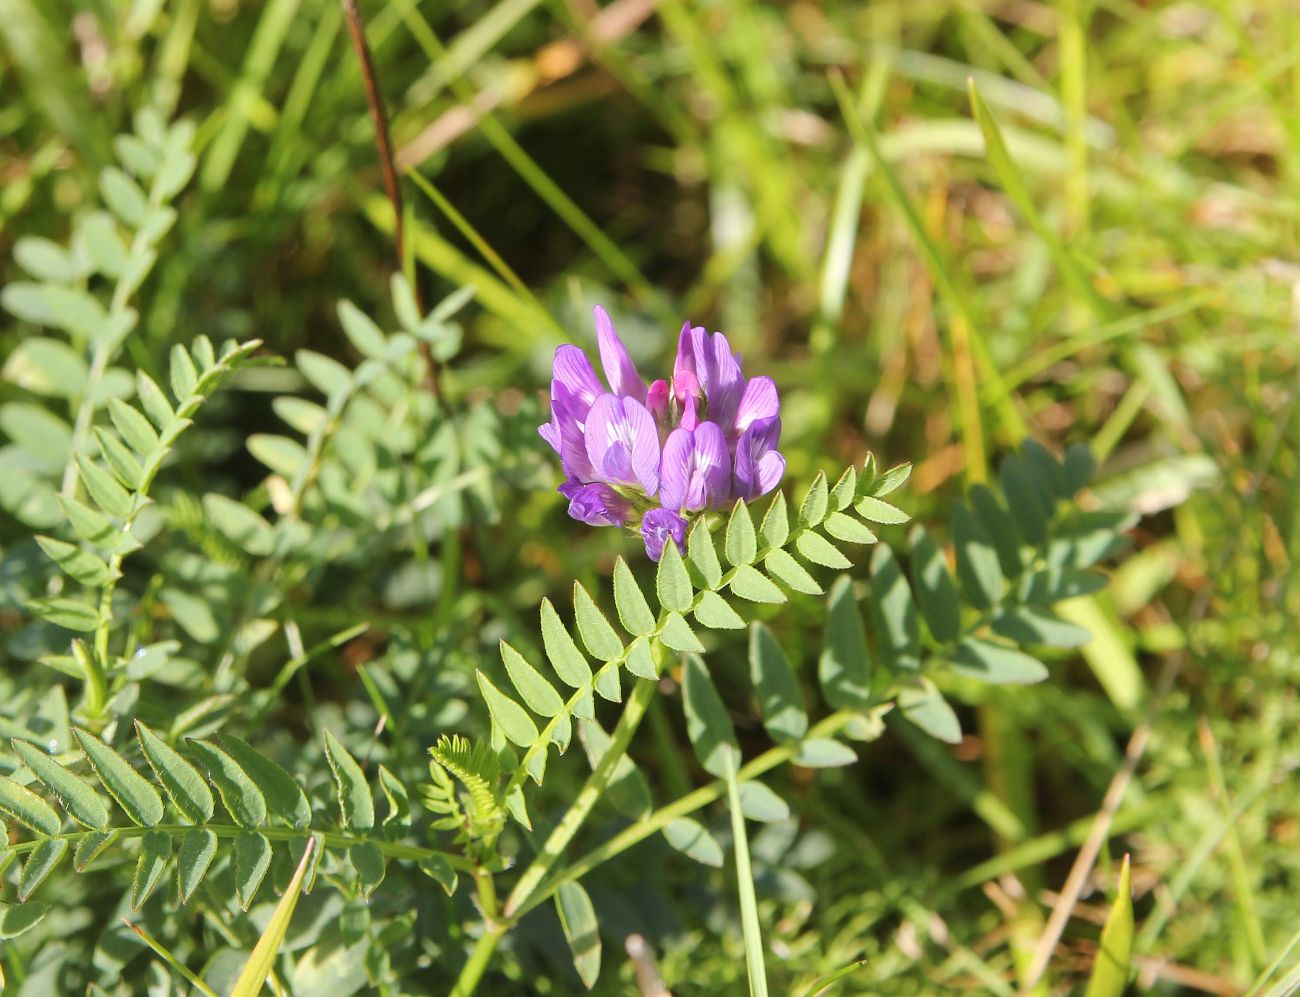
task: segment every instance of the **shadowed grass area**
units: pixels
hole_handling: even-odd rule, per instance
[[[883,466],[914,459],[907,509],[948,542],[947,509],[1027,436],[1057,451],[1083,440],[1101,465],[1087,502],[1142,515],[1108,588],[1062,611],[1095,635],[1082,650],[1049,652],[1051,680],[1025,689],[950,682],[966,738],[952,748],[893,725],[847,770],[788,769],[780,784],[794,818],[750,831],[748,849],[773,992],[795,993],[861,959],[836,985],[843,993],[1066,992],[1087,978],[1123,852],[1131,855],[1138,987],[1163,992],[1264,993],[1294,970],[1300,864],[1298,654],[1297,325],[1300,321],[1300,23],[1284,4],[1175,2],[761,3],[754,0],[509,0],[443,5],[397,0],[362,4],[405,185],[410,256],[428,301],[472,283],[462,356],[440,373],[443,396],[511,416],[540,406],[555,344],[592,342],[591,305],[604,303],[636,358],[662,367],[684,319],[717,329],[782,391],[783,448],[796,481],[876,451]],[[280,356],[306,347],[354,365],[360,357],[334,318],[341,297],[388,320],[394,215],[383,190],[362,81],[336,0],[176,0],[98,5],[0,0],[0,232],[6,284],[22,275],[10,252],[20,236],[67,237],[71,219],[97,206],[97,177],[139,108],[179,115],[197,126],[197,176],[176,202],[177,223],[140,298],[129,358],[162,381],[170,348],[199,334],[261,339]],[[393,612],[434,646],[455,620],[482,624],[486,646],[571,580],[603,575],[623,540],[569,522],[546,474],[532,473],[493,526],[413,540],[435,581]],[[621,955],[630,932],[651,940],[664,982],[678,994],[742,992],[747,954],[730,874],[693,865],[656,841],[585,879],[606,942],[599,992],[628,993],[638,968]],[[245,371],[206,416],[187,486],[247,492],[262,478],[238,442],[270,421],[266,393],[299,386],[291,369]],[[285,728],[296,732],[317,703],[375,724],[391,704],[451,696],[470,674],[427,675],[400,690],[365,684],[364,655],[297,694]],[[578,986],[554,918],[525,919],[493,968],[499,992],[567,993]],[[694,773],[682,721],[653,711],[632,755],[656,786],[686,793]],[[347,579],[327,574],[301,584],[338,592],[295,620],[320,637],[346,626]],[[1126,762],[1131,766],[1076,895],[1060,892]],[[183,948],[233,946],[246,932],[211,916]],[[798,669],[815,671],[818,650],[796,614],[785,644]],[[421,952],[422,967],[463,959],[456,933]],[[718,655],[719,684],[744,691],[743,655]],[[745,755],[762,742],[754,714],[735,717]],[[7,357],[30,329],[5,316],[0,351]],[[0,512],[0,546],[11,555],[25,533]],[[402,922],[377,892],[373,934]],[[526,457],[542,444],[522,433],[506,449]],[[200,538],[202,510],[170,520]],[[297,917],[337,915],[310,896]],[[18,608],[4,603],[0,629],[18,631]],[[72,897],[100,917],[110,901]]]

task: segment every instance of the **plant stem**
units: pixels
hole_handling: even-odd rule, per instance
[[[644,716],[656,690],[657,682],[641,679],[633,686],[629,694],[627,704],[612,735],[609,747],[580,791],[545,843],[542,851],[523,875],[507,899],[504,909],[505,917],[513,919],[557,861],[605,790],[616,766],[626,753],[632,737]]]
[[[739,793],[734,752],[730,747],[725,750],[726,781],[731,819],[738,892],[740,901],[748,978],[751,997],[767,997],[768,991],[762,936],[744,821]]]
[[[495,923],[485,930],[472,951],[469,959],[463,968],[454,987],[450,992],[449,997],[467,997],[474,993],[495,951],[497,944],[509,929],[510,925],[506,923]]]

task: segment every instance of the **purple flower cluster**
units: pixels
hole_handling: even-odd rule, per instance
[[[567,344],[556,349],[551,388],[551,419],[538,432],[559,455],[566,480],[557,490],[569,500],[569,516],[594,526],[638,526],[649,556],[657,562],[669,537],[683,550],[689,517],[704,510],[727,508],[736,498],[752,500],[774,489],[785,471],[785,459],[777,450],[781,428],[778,393],[770,377],[746,378],[724,335],[684,324],[671,380],[656,380],[647,388],[603,307],[594,308],[600,359],[610,390],[605,390],[585,352]]]

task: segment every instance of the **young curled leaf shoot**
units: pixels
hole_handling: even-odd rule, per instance
[[[684,324],[671,379],[645,384],[604,308],[595,307],[595,317],[599,354],[609,389],[600,381],[587,354],[573,345],[561,345],[555,352],[551,390],[551,420],[538,431],[559,456],[566,480],[557,490],[569,500],[569,516],[592,526],[629,526],[641,535],[649,558],[658,562],[669,538],[684,555],[689,526],[703,511],[728,509],[736,499],[753,500],[775,489],[787,465],[778,449],[781,427],[779,398],[774,382],[766,375],[747,379],[724,334]]]

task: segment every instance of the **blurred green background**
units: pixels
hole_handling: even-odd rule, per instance
[[[368,0],[362,4],[404,181],[410,244],[428,300],[474,283],[463,355],[442,373],[446,397],[538,412],[556,342],[591,342],[590,304],[604,302],[645,370],[667,364],[682,319],[725,330],[752,372],[772,373],[782,392],[792,479],[864,456],[918,464],[904,502],[921,521],[944,521],[948,503],[1025,435],[1055,446],[1086,440],[1102,463],[1094,501],[1144,514],[1108,594],[1076,611],[1097,638],[1044,686],[998,694],[997,709],[963,713],[968,738],[953,752],[885,737],[853,769],[819,776],[799,804],[804,833],[783,862],[802,877],[766,899],[775,947],[806,978],[866,956],[849,992],[1012,991],[1025,940],[1036,938],[1135,728],[1151,728],[1106,855],[1132,852],[1138,916],[1138,986],[1166,992],[1242,992],[1300,927],[1300,736],[1297,721],[1297,356],[1300,287],[1300,10],[1294,3],[1065,1],[812,3],[538,0],[462,3]],[[97,176],[140,107],[197,125],[199,167],[141,303],[130,359],[156,372],[174,341],[258,336],[282,356],[303,346],[355,362],[334,314],[344,297],[386,322],[394,236],[361,75],[337,0],[0,0],[0,250],[26,234],[65,238],[71,217],[95,205]],[[527,605],[624,543],[567,522],[541,469],[506,505],[497,564],[523,564]],[[240,443],[270,420],[269,393],[299,386],[284,368],[239,380],[204,444],[212,474],[252,487],[262,475]],[[663,973],[684,993],[734,993],[744,986],[739,936],[702,917],[666,935]],[[1114,871],[1105,856],[1055,955],[1057,989],[1083,978]],[[1006,150],[987,150],[967,94],[971,78],[1005,134]],[[0,336],[6,355],[23,331],[12,323]],[[562,974],[540,988],[565,993]]]

